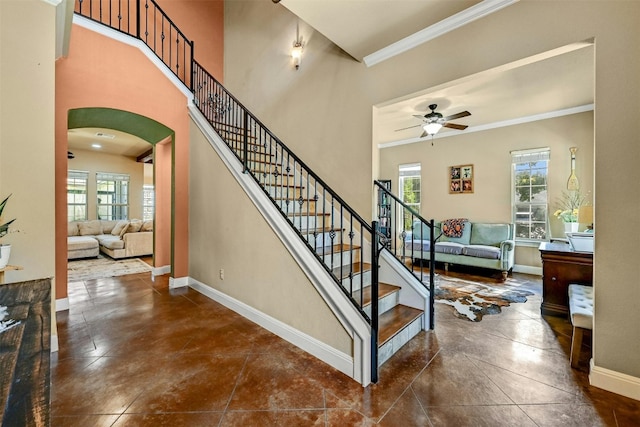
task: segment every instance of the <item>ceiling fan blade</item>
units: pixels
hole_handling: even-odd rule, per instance
[[[445,121],[454,120],[459,118],[466,117],[471,115],[472,114],[467,111],[464,111],[462,112],[448,116],[443,118]]]
[[[423,120],[425,119],[425,116],[423,115],[413,115],[413,117]]]
[[[416,125],[403,128],[397,129],[395,130],[396,132],[417,127],[422,126],[421,124],[417,125]]]
[[[461,125],[452,123],[444,123],[443,126],[444,127],[460,130],[463,130],[467,128],[469,126],[465,125]]]
[[[423,138],[429,134],[425,131],[423,131],[423,132],[420,136],[419,138]]]

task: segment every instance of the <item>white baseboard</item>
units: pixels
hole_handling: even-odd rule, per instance
[[[56,312],[68,310],[69,308],[69,301],[68,297],[67,297],[60,299],[56,299],[55,303],[56,311],[55,309]]]
[[[517,265],[517,264],[513,266],[513,272],[528,274],[542,276],[542,268],[540,267],[536,267],[524,265]]]
[[[168,274],[171,272],[171,268],[170,264],[165,266],[157,267],[152,268],[152,276],[158,276],[166,274]]]
[[[172,289],[189,286],[189,277],[183,277],[179,278],[169,278],[169,288]]]
[[[190,287],[213,300],[221,304],[251,321],[268,330],[283,339],[298,347],[350,377],[353,377],[354,370],[353,359],[352,357],[335,349],[320,341],[252,307],[192,278],[188,278]]]
[[[58,340],[58,336],[51,333],[50,353],[58,352],[59,348]]]
[[[637,400],[640,400],[640,378],[635,377],[600,367],[594,365],[593,360],[591,358],[589,380],[591,385],[624,396]]]

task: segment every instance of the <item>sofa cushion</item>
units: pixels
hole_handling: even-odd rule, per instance
[[[110,234],[112,231],[114,227],[118,222],[117,220],[101,220],[102,229],[102,233],[105,234]]]
[[[127,230],[128,229],[129,221],[125,220],[119,220],[113,228],[110,234],[114,236],[118,236],[119,237],[123,235]]]
[[[428,225],[422,224],[422,221],[416,220],[412,225],[412,231],[411,229],[413,239],[417,241],[422,240],[430,240],[430,229]],[[441,231],[439,222],[434,222],[434,237],[436,238],[440,235]],[[407,241],[411,240],[407,237]]]
[[[123,240],[121,240],[119,236],[107,235],[102,235],[97,237],[100,242],[100,245],[106,248],[114,250],[117,249],[122,249],[126,246]]]
[[[98,240],[92,237],[88,236],[69,236],[67,240],[67,247],[68,251],[75,251],[89,249],[98,248]]]
[[[79,236],[79,232],[78,223],[75,221],[71,221],[73,222],[68,222],[68,236]]]
[[[453,242],[437,242],[435,246],[435,251],[441,253],[456,255],[462,255],[465,246],[461,244]]]
[[[143,221],[141,220],[136,219],[132,219],[129,224],[128,228],[126,232],[129,233],[134,233],[139,232],[143,224]]]
[[[494,246],[478,245],[469,245],[464,247],[463,254],[469,256],[481,258],[492,259],[500,259],[501,252],[500,248]]]
[[[499,247],[502,241],[514,239],[513,238],[511,230],[512,229],[511,224],[503,223],[497,223],[493,224],[489,223],[473,223],[471,233],[470,244],[475,245],[487,245]]]
[[[79,233],[81,236],[96,235],[102,234],[102,229],[100,220],[92,220],[90,221],[84,221],[78,223]]]
[[[153,231],[153,220],[147,220],[145,221],[144,221],[140,230],[141,232],[152,231]]]

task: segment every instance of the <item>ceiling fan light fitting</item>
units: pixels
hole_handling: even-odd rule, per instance
[[[424,125],[423,128],[426,133],[430,135],[434,135],[438,133],[438,131],[442,128],[442,124],[436,122],[432,122]]]

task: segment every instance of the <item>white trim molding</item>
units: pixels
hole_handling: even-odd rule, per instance
[[[354,371],[354,359],[350,356],[337,350],[318,340],[262,312],[211,287],[192,278],[189,278],[189,286],[193,289],[244,317],[312,355],[317,358],[351,377]]]
[[[414,48],[420,45],[481,18],[498,11],[517,2],[518,0],[484,0],[477,4],[419,31],[364,57],[363,60],[366,66],[370,67]]]
[[[166,266],[156,267],[152,268],[152,276],[158,276],[166,274],[169,274],[171,271],[171,266],[169,265],[164,265]]]
[[[57,352],[59,351],[59,347],[58,336],[57,334],[51,334],[50,348],[50,352],[52,353]]]
[[[70,305],[69,304],[69,299],[70,298],[66,297],[64,298],[55,300],[55,311],[57,312],[62,311],[69,310]]]
[[[169,289],[174,289],[189,286],[189,277],[184,277],[176,278],[170,277],[169,280]]]
[[[640,378],[621,373],[594,365],[593,359],[590,360],[590,369],[589,380],[591,385],[611,392],[637,400],[640,400]]]

